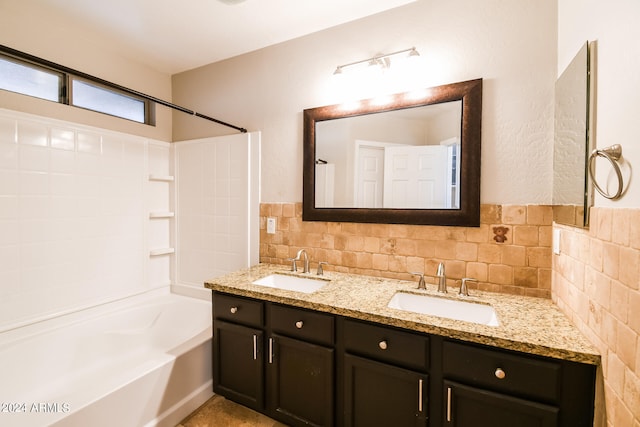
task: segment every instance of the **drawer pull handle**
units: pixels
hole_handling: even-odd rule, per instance
[[[497,378],[501,380],[505,378],[506,376],[506,375],[505,371],[501,368],[497,368],[495,372],[496,379]]]
[[[269,338],[269,349],[268,362],[269,364],[273,364],[273,358],[274,342],[273,338]]]
[[[238,307],[234,307],[236,306],[230,308],[230,312],[233,314],[237,313],[238,309]]]
[[[253,337],[253,360],[257,360],[257,335],[254,334]]]
[[[380,341],[378,345],[380,349],[385,350],[388,348],[388,345],[386,341],[384,340],[382,341]]]
[[[303,325],[304,325],[303,321],[297,321],[295,324],[296,328],[298,329],[302,329]]]

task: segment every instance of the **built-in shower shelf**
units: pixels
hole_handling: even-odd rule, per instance
[[[175,248],[158,248],[154,249],[151,249],[149,253],[150,256],[157,256],[171,254],[175,253]]]
[[[150,174],[149,176],[149,180],[152,181],[172,182],[176,179],[173,175],[164,175]]]
[[[149,218],[152,219],[171,218],[175,217],[175,213],[173,212],[165,211],[167,212],[150,212],[149,214]]]

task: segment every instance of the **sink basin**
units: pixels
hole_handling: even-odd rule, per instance
[[[391,299],[387,306],[391,308],[417,313],[458,320],[491,326],[499,326],[499,323],[496,312],[492,306],[485,304],[454,300],[426,295],[421,295],[401,292],[397,292]]]
[[[325,280],[307,278],[296,276],[280,274],[272,274],[252,282],[252,284],[274,288],[305,293],[312,293],[320,289],[329,282]]]

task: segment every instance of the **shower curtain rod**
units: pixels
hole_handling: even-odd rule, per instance
[[[22,59],[43,67],[56,71],[76,76],[102,85],[164,106],[210,121],[235,129],[243,133],[247,133],[247,129],[233,125],[186,108],[137,91],[79,71],[11,48],[0,44],[0,52],[4,53],[17,58]]]

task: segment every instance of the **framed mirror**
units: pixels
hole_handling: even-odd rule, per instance
[[[593,192],[588,180],[587,161],[592,148],[592,142],[589,137],[590,133],[592,97],[590,43],[586,42],[581,48],[556,82],[555,90],[554,137],[554,153],[553,206],[554,222],[585,228],[589,225],[589,208],[593,203]]]
[[[418,92],[410,92],[351,103],[305,109],[303,113],[304,150],[303,159],[303,221],[320,221],[467,226],[480,226],[480,180],[482,93],[482,78],[429,88]]]

